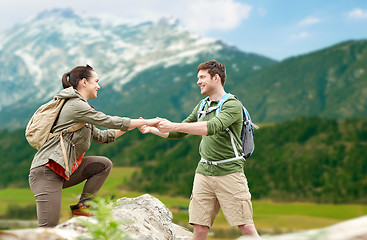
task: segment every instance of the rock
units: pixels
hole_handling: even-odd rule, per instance
[[[115,219],[125,221],[118,226],[129,235],[131,239],[136,240],[188,240],[192,238],[192,233],[186,229],[182,227],[172,223],[172,214],[166,206],[156,198],[148,194],[145,194],[136,198],[122,198],[116,201],[113,205],[113,214]],[[54,228],[45,228],[5,231],[0,232],[0,240],[16,240],[20,239],[25,240],[36,240],[40,239],[47,240],[75,240],[81,236],[88,236],[88,230],[82,225],[80,220],[92,221],[96,222],[97,220],[93,217],[89,218],[85,217],[76,217],[58,225]]]
[[[146,194],[134,199],[124,198],[117,200],[114,204],[114,216],[118,219],[127,219],[133,222],[123,225],[123,230],[129,233],[130,237],[134,239],[175,239],[172,223],[172,214],[166,206],[156,198],[150,195]]]
[[[128,234],[132,240],[190,240],[193,234],[186,229],[178,225],[172,223],[172,214],[166,206],[156,198],[148,194],[135,198],[122,198],[116,201],[113,205],[113,215],[115,219],[124,221],[118,227]],[[326,228],[304,231],[293,233],[274,236],[262,236],[262,240],[363,240],[367,240],[367,216],[362,217],[339,223]],[[60,224],[54,228],[45,228],[29,229],[9,231],[0,231],[0,240],[62,240],[76,240],[82,236],[88,236],[88,229],[81,224],[81,220],[97,222],[97,218],[77,217]],[[249,240],[252,238],[244,238],[242,237],[237,240]]]
[[[284,234],[275,236],[262,236],[262,240],[324,240],[367,240],[367,216],[361,217],[342,222],[325,228],[298,232],[288,234]],[[248,240],[252,238],[247,238],[241,237],[236,240]]]
[[[194,234],[187,229],[183,227],[173,223],[172,225],[173,225],[174,232],[177,240],[191,240],[193,235]]]

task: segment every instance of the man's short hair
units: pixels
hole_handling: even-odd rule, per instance
[[[211,77],[214,77],[215,74],[217,74],[220,76],[221,80],[222,86],[224,86],[226,78],[226,72],[224,64],[222,64],[215,60],[209,60],[211,61],[204,62],[198,65],[197,70],[198,73],[201,70],[207,70]]]

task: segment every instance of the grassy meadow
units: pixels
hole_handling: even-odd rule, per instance
[[[346,220],[365,215],[367,215],[367,205],[344,205],[322,204],[307,203],[295,202],[291,203],[287,202],[275,202],[264,200],[254,200],[253,204],[255,224],[260,233],[276,233],[324,227]],[[101,189],[98,195],[107,196],[111,196],[115,199],[126,197],[130,198],[139,196],[145,193],[127,191],[124,186],[134,172],[139,170],[138,168],[124,167],[114,167],[110,175]],[[0,216],[6,212],[8,206],[12,204],[22,206],[35,205],[35,199],[29,188],[22,189],[8,188],[0,191]],[[151,195],[155,196],[165,204],[173,212],[174,222],[178,224],[189,228],[187,208],[189,203],[189,199],[182,197],[175,197],[160,195],[152,193]],[[63,190],[62,211],[60,220],[64,221],[70,218],[70,214],[69,205],[76,204],[83,187],[82,184]],[[220,212],[211,231],[216,236],[222,239],[230,239],[240,234],[235,227],[230,227],[227,223],[222,213]]]

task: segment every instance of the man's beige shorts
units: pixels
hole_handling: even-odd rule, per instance
[[[253,218],[252,220],[253,213],[251,201],[251,195],[248,187],[247,180],[243,172],[238,172],[221,176],[208,176],[196,173],[194,179],[193,190],[189,207],[189,223],[211,227],[220,209],[221,208],[228,223],[232,226],[236,226],[246,224],[253,224]]]

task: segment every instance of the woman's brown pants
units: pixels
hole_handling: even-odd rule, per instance
[[[58,225],[60,216],[61,207],[62,189],[76,185],[86,180],[79,202],[84,202],[91,199],[91,197],[99,191],[110,172],[112,167],[112,163],[108,158],[99,156],[87,156],[89,157],[84,157],[78,169],[71,175],[69,180],[66,180],[57,174],[48,167],[46,166],[41,166],[31,170],[29,176],[29,185],[36,199],[37,207],[37,214],[39,227],[53,227]]]

